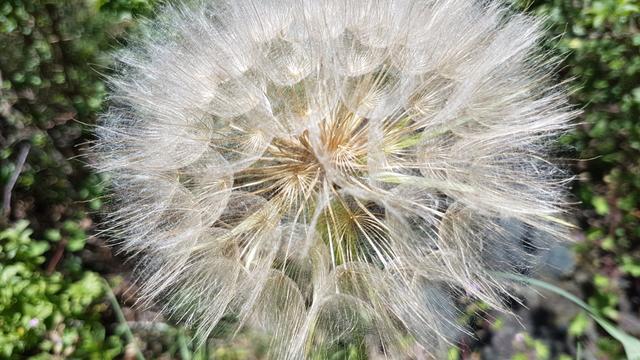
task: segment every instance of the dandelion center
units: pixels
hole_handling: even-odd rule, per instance
[[[372,129],[370,120],[340,107],[321,122],[315,130],[304,129],[300,134],[274,138],[269,144],[261,157],[251,166],[236,175],[236,186],[245,187],[253,194],[266,198],[281,216],[293,216],[298,223],[316,222],[316,232],[331,249],[334,266],[355,260],[368,261],[375,259],[377,263],[386,263],[385,258],[380,249],[386,235],[386,226],[383,222],[384,210],[371,201],[363,200],[343,192],[344,186],[368,189],[368,156]],[[401,132],[397,126],[389,126],[393,121],[389,120],[386,125],[381,121],[382,135],[379,141],[388,145],[385,149],[402,148],[400,142],[412,132],[411,127],[404,127]],[[318,204],[323,198],[328,199],[326,204]]]
[[[258,186],[256,192],[270,197],[285,197],[291,200],[305,198],[316,193],[325,185],[338,189],[340,181],[356,181],[366,174],[368,137],[368,120],[350,113],[341,116],[322,121],[314,134],[308,129],[303,130],[301,134],[275,138],[268,146],[264,153],[254,165],[238,174],[237,179],[248,179]]]

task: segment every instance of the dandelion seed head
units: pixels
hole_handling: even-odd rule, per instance
[[[111,174],[113,196],[107,224],[122,249],[136,258],[143,301],[192,326],[205,339],[223,318],[233,317],[238,327],[252,327],[269,335],[271,358],[300,359],[350,343],[362,344],[393,359],[420,349],[434,354],[454,342],[459,331],[455,298],[466,293],[500,309],[510,288],[492,275],[494,271],[523,272],[532,270],[547,243],[567,236],[562,220],[568,175],[550,160],[555,139],[567,129],[573,114],[562,88],[551,83],[555,61],[539,49],[543,34],[539,20],[516,12],[500,1],[436,0],[274,0],[196,1],[164,6],[155,20],[142,23],[140,32],[117,57],[118,65],[110,79],[110,107],[102,117],[94,148],[98,169]]]

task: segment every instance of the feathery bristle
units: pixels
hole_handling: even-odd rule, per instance
[[[98,169],[112,174],[113,202],[107,225],[124,250],[140,260],[138,270],[144,300],[194,327],[204,339],[224,316],[233,316],[239,325],[261,330],[271,338],[270,357],[280,359],[301,359],[350,342],[368,345],[370,352],[396,358],[418,352],[437,354],[463,330],[456,322],[455,296],[465,292],[500,309],[509,287],[491,274],[495,271],[524,272],[533,268],[546,243],[567,235],[562,220],[567,174],[549,160],[555,139],[568,128],[573,114],[562,88],[549,82],[555,62],[539,50],[542,34],[540,21],[509,9],[501,0],[414,0],[201,0],[166,6],[117,57],[120,65],[110,79],[111,107],[104,113],[94,149]]]

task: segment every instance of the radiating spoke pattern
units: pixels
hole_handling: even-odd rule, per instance
[[[122,249],[138,259],[137,277],[145,302],[194,327],[201,338],[206,338],[223,317],[234,317],[237,325],[261,331],[270,339],[269,356],[275,359],[299,359],[316,356],[349,343],[364,344],[370,353],[394,359],[426,353],[436,357],[464,330],[456,322],[455,298],[465,293],[500,309],[510,289],[491,273],[495,270],[520,273],[533,270],[547,243],[566,237],[564,192],[570,176],[551,161],[555,139],[566,130],[573,115],[562,87],[551,83],[554,61],[539,49],[542,27],[536,19],[516,13],[501,1],[447,0],[198,0],[165,7],[117,57],[120,64],[110,79],[111,107],[104,113],[94,147],[97,169],[110,173],[113,193],[106,228]]]

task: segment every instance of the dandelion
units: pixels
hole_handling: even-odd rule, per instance
[[[124,251],[139,260],[138,273],[143,299],[192,327],[205,339],[222,319],[231,319],[237,328],[249,327],[269,336],[269,356],[280,360],[316,357],[348,344],[359,344],[370,353],[392,358],[437,352],[455,342],[461,328],[457,321],[456,297],[466,294],[501,309],[510,287],[492,274],[497,271],[522,273],[534,269],[546,242],[566,236],[562,218],[567,175],[549,160],[555,139],[568,128],[572,115],[562,88],[549,82],[556,62],[539,49],[542,31],[540,21],[514,11],[501,1],[437,0],[262,0],[196,1],[163,7],[155,20],[144,23],[140,32],[118,56],[118,67],[110,79],[111,105],[102,118],[94,148],[98,169],[111,174],[113,197],[108,225]]]

